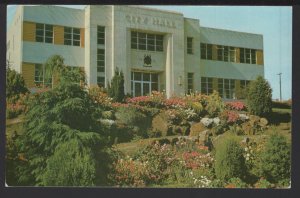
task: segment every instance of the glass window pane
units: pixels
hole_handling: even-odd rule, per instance
[[[152,83],[151,86],[151,91],[158,91],[158,83]]]
[[[149,95],[150,93],[150,83],[143,83],[143,95]]]
[[[80,34],[80,29],[78,28],[73,28],[73,33],[76,34]]]
[[[36,42],[44,42],[44,41],[43,37],[37,36],[36,37]]]
[[[151,81],[154,82],[158,83],[158,74],[151,74]]]
[[[143,73],[143,81],[150,81],[150,73]]]
[[[80,46],[80,41],[75,41],[74,39],[73,44],[75,46]]]
[[[134,80],[141,81],[142,79],[141,74],[143,74],[139,72],[135,72],[134,75]]]
[[[141,83],[137,82],[133,83],[135,84],[135,97],[140,96],[142,95],[141,90]]]
[[[45,40],[46,43],[53,43],[53,39],[51,38],[46,37]]]

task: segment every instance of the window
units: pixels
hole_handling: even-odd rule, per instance
[[[229,47],[229,61],[232,62],[236,62],[236,51],[235,47]]]
[[[217,48],[217,58],[219,61],[223,61],[228,62],[229,51],[229,47],[227,46],[218,45]]]
[[[201,77],[201,93],[204,94],[209,95],[213,93],[213,78],[205,77]]]
[[[158,74],[156,73],[148,73],[136,72],[132,72],[131,75],[131,88],[132,94],[134,97],[138,96],[147,95],[151,94],[152,91],[158,91]]]
[[[104,46],[105,42],[105,27],[101,26],[97,26],[97,44],[103,44]]]
[[[235,80],[231,79],[218,79],[218,91],[220,95],[222,98],[231,99],[235,98]]]
[[[105,72],[105,50],[103,49],[97,49],[97,72]]]
[[[201,43],[200,45],[201,49],[201,59],[205,59],[212,60],[212,44]]]
[[[131,49],[135,49],[153,51],[163,51],[163,35],[161,35],[151,34],[133,31],[131,33]]]
[[[249,80],[240,80],[240,88],[243,89],[247,87],[250,82]]]
[[[36,85],[37,86],[42,86],[43,84],[44,83],[46,87],[50,87],[52,84],[52,79],[51,77],[46,79],[44,80],[46,81],[42,80],[46,77],[44,77],[43,65],[41,64],[35,64],[35,69],[34,82]]]
[[[188,73],[187,76],[187,83],[188,93],[192,93],[194,91],[193,80],[193,75],[195,74],[191,73]]]
[[[37,22],[36,27],[36,42],[42,42],[49,43],[53,43],[53,27],[52,25],[44,24],[38,24]]]
[[[67,45],[80,46],[80,30],[79,28],[65,27],[64,28],[64,44]]]
[[[240,62],[243,63],[252,64],[256,64],[256,51],[255,49],[241,48],[240,49]]]
[[[193,38],[191,37],[187,37],[187,53],[189,54],[193,54]]]
[[[105,77],[102,76],[98,76],[97,79],[97,83],[99,87],[105,87]]]

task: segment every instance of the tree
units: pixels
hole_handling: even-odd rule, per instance
[[[90,185],[99,184],[98,178],[105,178],[105,175],[97,175],[98,173],[105,174],[97,169],[103,168],[108,161],[103,161],[102,164],[94,162],[99,160],[99,152],[102,152],[108,145],[106,136],[101,126],[97,120],[100,118],[101,111],[88,94],[79,84],[73,81],[80,79],[83,75],[77,70],[73,70],[68,67],[63,66],[63,62],[59,62],[62,67],[57,67],[63,73],[60,73],[60,81],[56,87],[46,92],[35,94],[29,104],[28,111],[26,115],[23,134],[18,137],[17,141],[18,149],[18,153],[23,153],[25,160],[19,165],[17,169],[19,181],[19,185],[80,185]],[[62,160],[65,154],[65,160]]]
[[[25,85],[25,82],[21,74],[17,73],[15,70],[8,68],[7,67],[6,74],[6,97],[8,98],[12,98],[10,97],[16,96],[20,94],[24,94],[28,92],[29,92]]]
[[[116,102],[121,102],[123,101],[125,96],[124,91],[124,78],[122,70],[121,72],[117,69],[116,69],[114,77],[112,78],[111,83],[108,87],[108,93],[111,98],[113,98],[113,101]]]
[[[245,160],[243,154],[243,150],[236,140],[232,137],[227,137],[227,138],[223,140],[218,144],[216,148],[215,165],[215,172],[218,179],[225,181],[227,181],[232,178],[240,178],[242,179],[245,174],[246,167],[245,162]]]
[[[246,102],[247,100],[247,106],[249,110],[252,114],[260,116],[264,116],[272,112],[272,90],[269,84],[262,76],[258,76],[255,81],[252,81],[249,86],[248,91],[247,97]]]
[[[291,165],[291,151],[290,144],[289,144],[284,136],[276,134],[273,134],[266,143],[265,148],[262,154],[261,161],[262,162],[261,166],[263,173],[264,177],[269,181],[271,182],[278,183],[283,180],[290,181]]]

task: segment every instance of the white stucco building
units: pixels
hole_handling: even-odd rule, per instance
[[[83,9],[75,9],[56,6],[18,6],[16,13],[7,35],[7,58],[13,68],[22,74],[28,87],[34,88],[44,81],[41,79],[42,65],[50,56],[58,54],[64,57],[66,65],[84,68],[87,78],[88,85],[98,84],[104,87],[109,82],[117,68],[124,73],[125,81],[125,92],[136,96],[149,94],[153,90],[165,91],[167,96],[178,95],[196,91],[208,94],[214,89],[218,91],[223,98],[234,98],[241,87],[245,86],[249,81],[255,79],[257,75],[264,75],[263,54],[263,35],[202,27],[198,19],[185,18],[181,13],[136,6],[125,6],[95,5],[87,6]]]

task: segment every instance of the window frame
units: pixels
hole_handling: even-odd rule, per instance
[[[251,64],[257,64],[257,60],[256,51],[257,51],[256,49],[244,48],[240,48],[240,63]]]
[[[40,23],[36,23],[35,36],[35,41],[41,43],[46,43],[53,44],[54,40],[54,36],[53,25]],[[47,33],[50,33],[51,36],[47,35]],[[52,41],[47,41],[49,39]],[[43,27],[38,27],[38,26],[42,26]],[[40,34],[41,32],[43,34]],[[39,31],[40,33],[38,33]],[[40,39],[42,40],[39,40]]]
[[[131,31],[131,49],[138,50],[148,51],[157,52],[163,52],[164,50],[164,41],[163,43],[164,36],[159,34],[154,34],[142,32],[135,31]]]
[[[131,74],[131,93],[133,97],[135,97],[137,96],[135,92],[135,83],[140,84],[140,88],[141,96],[144,96],[144,84],[145,84],[149,85],[150,95],[152,91],[159,91],[159,75],[158,73],[146,72],[132,71]],[[147,76],[145,75],[149,75],[149,79],[148,80],[144,80],[144,76]],[[139,74],[140,78],[138,79],[137,80],[135,76],[138,74]],[[153,89],[154,86],[156,86],[156,89]]]
[[[70,27],[64,26],[64,45],[80,47],[81,45],[81,33],[80,28]],[[75,31],[78,31],[76,34]],[[68,35],[68,38],[65,37]],[[76,37],[78,38],[73,38]],[[66,31],[67,30],[69,31]]]
[[[218,90],[220,97],[222,97],[224,99],[234,99],[235,97],[235,79],[230,79],[218,78]]]
[[[97,26],[97,44],[100,45],[105,45],[105,26]],[[100,37],[99,35],[103,35],[103,38],[102,36]]]
[[[194,91],[194,73],[187,73],[187,90],[189,94],[193,93]]]
[[[187,37],[187,54],[194,54],[193,45],[193,39],[194,41],[193,37]]]
[[[201,93],[207,95],[209,95],[213,93],[213,78],[211,77],[201,77]]]

